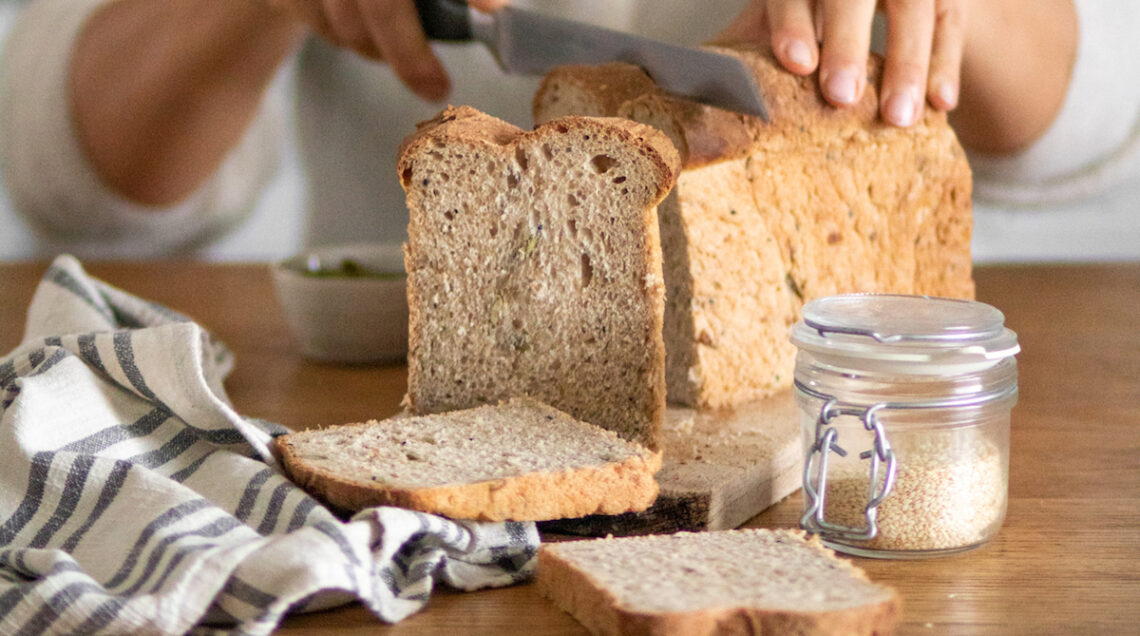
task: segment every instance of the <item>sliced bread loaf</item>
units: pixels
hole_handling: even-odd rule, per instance
[[[791,386],[794,355],[787,333],[806,301],[833,293],[868,291],[971,297],[971,177],[966,158],[943,114],[928,108],[919,124],[903,129],[884,124],[877,118],[877,61],[871,61],[869,87],[861,103],[846,109],[833,109],[819,96],[816,77],[799,77],[782,70],[767,52],[739,49],[716,49],[741,58],[753,68],[772,115],[770,123],[669,96],[655,86],[639,68],[622,64],[565,67],[548,74],[534,98],[536,123],[570,115],[623,116],[651,125],[668,134],[682,155],[684,166],[674,191],[659,207],[667,301],[664,332],[667,354],[667,382],[669,401],[704,408],[731,407]]]
[[[892,632],[901,609],[899,594],[890,587],[872,583],[861,570],[823,546],[815,536],[809,539],[800,531],[755,529],[546,543],[539,550],[536,583],[540,592],[595,634],[633,636],[642,634],[690,636],[719,634],[882,635]]]
[[[547,405],[528,399],[515,399],[505,403],[438,415],[399,416],[382,421],[301,431],[276,438],[276,447],[292,480],[329,503],[351,511],[377,505],[393,505],[463,519],[486,520],[546,520],[594,514],[613,514],[646,509],[656,497],[657,487],[653,475],[660,467],[661,455],[618,437],[615,433],[579,421]]]
[[[663,323],[664,293],[656,205],[672,187],[680,159],[669,140],[660,132],[629,120],[573,117],[551,122],[529,133],[468,107],[450,108],[424,124],[401,147],[398,168],[410,212],[409,237],[405,250],[410,315],[408,405],[417,414],[465,408],[522,395],[532,396],[582,419],[654,448],[665,405]]]

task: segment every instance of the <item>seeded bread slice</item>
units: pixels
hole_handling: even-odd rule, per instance
[[[558,68],[547,75],[534,98],[534,118],[537,123],[569,115],[625,116],[668,133],[682,156],[683,168],[673,192],[659,207],[667,300],[664,331],[667,354],[667,387],[670,402],[708,409],[729,408],[791,387],[795,353],[787,334],[806,301],[830,294],[879,291],[970,298],[974,292],[970,263],[971,176],[965,155],[943,113],[927,108],[920,122],[905,129],[884,124],[878,117],[877,80],[881,65],[875,58],[868,65],[869,87],[860,103],[844,109],[829,107],[819,94],[817,77],[802,77],[784,71],[767,50],[717,48],[717,52],[738,57],[753,70],[770,109],[769,123],[665,94],[636,66],[618,63]]]
[[[553,121],[529,133],[468,107],[446,109],[403,143],[398,166],[410,213],[409,236],[405,249],[410,314],[407,405],[415,413],[443,412],[527,395],[655,449],[665,404],[663,324],[664,289],[656,205],[672,187],[680,158],[663,133],[628,120],[574,117]]]
[[[547,543],[539,549],[536,585],[541,593],[595,634],[634,636],[651,633],[656,636],[704,634],[884,635],[892,632],[902,608],[900,598],[895,589],[870,582],[864,572],[822,545],[816,536],[809,539],[800,531],[755,529]]]
[[[575,420],[563,412],[533,400],[519,398],[500,404],[437,415],[393,417],[388,420],[302,431],[278,437],[275,443],[288,473],[296,483],[335,506],[350,510],[379,505],[393,505],[462,519],[534,521],[645,510],[658,494],[653,474],[661,467],[661,456],[601,428]]]

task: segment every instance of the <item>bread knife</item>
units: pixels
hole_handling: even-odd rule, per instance
[[[444,41],[478,41],[487,46],[505,71],[514,74],[543,74],[558,66],[569,64],[597,64],[618,61],[640,66],[664,91],[709,105],[767,119],[767,112],[753,73],[739,59],[709,51],[665,43],[617,31],[508,6],[492,12],[484,13],[468,6],[461,0],[414,0],[428,38]]]

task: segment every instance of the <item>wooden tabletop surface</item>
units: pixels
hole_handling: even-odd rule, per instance
[[[955,556],[923,561],[856,560],[874,580],[896,586],[904,600],[902,634],[1041,634],[1070,633],[1140,634],[1140,263],[1120,265],[994,266],[977,269],[978,299],[999,307],[1020,339],[1020,400],[1012,415],[1009,512],[998,538],[982,548]],[[189,314],[227,343],[236,353],[238,365],[225,384],[238,411],[296,428],[350,422],[395,413],[407,381],[403,367],[345,367],[308,362],[299,356],[287,330],[265,265],[157,262],[93,264],[87,271],[114,285]],[[584,634],[580,625],[538,596],[530,584],[472,593],[437,591],[425,610],[392,627],[382,624],[359,605],[287,619],[281,634]],[[20,339],[27,305],[46,263],[0,263],[0,354],[11,350]],[[797,525],[802,501],[798,493],[746,523],[753,527],[789,527]]]

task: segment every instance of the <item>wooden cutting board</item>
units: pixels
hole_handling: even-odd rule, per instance
[[[645,512],[611,516],[595,515],[576,519],[542,522],[539,527],[544,532],[589,536],[650,534],[734,528],[796,491],[801,486],[803,453],[801,449],[799,411],[790,390],[770,398],[743,405],[730,412],[699,412],[693,409],[669,407],[662,430],[663,466],[657,476],[660,492],[654,505]]]

